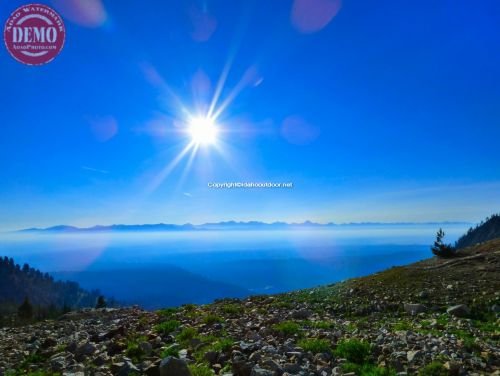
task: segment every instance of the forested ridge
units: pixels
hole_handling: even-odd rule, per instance
[[[500,238],[500,214],[494,214],[483,221],[475,227],[471,227],[467,232],[456,241],[455,247],[458,249],[463,248],[494,239]]]
[[[16,312],[21,303],[27,299],[33,308],[33,315],[41,317],[47,316],[50,311],[58,311],[84,307],[94,307],[100,294],[97,290],[91,291],[87,291],[81,288],[78,283],[69,281],[57,281],[47,273],[44,273],[26,264],[22,266],[16,263],[13,258],[4,257],[0,259],[0,315],[4,315]]]

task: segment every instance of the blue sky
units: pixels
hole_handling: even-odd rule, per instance
[[[493,0],[474,2],[460,0],[405,2],[395,0],[382,2],[325,0],[241,1],[151,1],[103,2],[90,0],[81,8],[81,0],[47,2],[62,14],[67,30],[66,46],[54,61],[42,67],[26,67],[10,57],[3,46],[0,50],[1,89],[0,94],[0,229],[7,230],[33,226],[168,222],[173,223],[237,220],[345,222],[356,221],[413,221],[456,220],[477,221],[500,209],[500,187],[500,2]],[[221,82],[216,109],[227,103],[216,122],[220,130],[218,144],[201,146],[190,161],[190,153],[162,175],[191,140],[183,133],[187,117],[204,115]],[[208,182],[294,182],[293,189],[214,190],[207,187]],[[0,19],[4,20],[22,1],[0,3]]]

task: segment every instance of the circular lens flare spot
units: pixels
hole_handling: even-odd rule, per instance
[[[190,121],[188,130],[192,140],[194,143],[199,145],[202,144],[207,145],[214,144],[217,140],[218,130],[216,125],[212,119],[208,118],[198,117],[200,118],[195,118]]]

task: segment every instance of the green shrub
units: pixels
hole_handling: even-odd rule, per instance
[[[309,351],[315,354],[318,353],[331,353],[332,351],[331,345],[329,340],[323,339],[319,339],[316,338],[312,339],[306,339],[299,341],[298,345],[306,351]]]
[[[127,345],[127,349],[125,351],[126,355],[130,358],[135,362],[140,362],[143,358],[143,357],[147,355],[142,349],[140,346],[140,343],[147,341],[147,337],[143,336],[131,335],[128,339]]]
[[[318,329],[330,329],[334,327],[334,323],[329,321],[317,321],[303,320],[301,323],[302,326],[307,327]]]
[[[346,340],[339,343],[334,353],[339,357],[344,358],[348,360],[348,362],[354,363],[360,365],[367,363],[371,353],[371,347],[368,343],[354,339]]]
[[[180,322],[176,320],[169,320],[156,325],[154,328],[157,332],[164,334],[169,334],[173,332],[179,328],[180,324]]]
[[[234,340],[230,338],[222,338],[213,344],[213,350],[216,351],[225,352],[229,351],[232,347],[234,343]]]
[[[412,330],[412,325],[407,321],[400,321],[394,324],[394,330],[397,331],[405,331]]]
[[[162,351],[161,354],[161,358],[165,358],[169,356],[172,356],[178,358],[179,356],[179,347],[176,345],[172,345]]]
[[[283,335],[287,336],[291,336],[300,332],[300,326],[296,322],[290,321],[284,321],[275,325],[274,324],[273,329]]]
[[[378,367],[372,364],[367,363],[362,365],[351,363],[346,363],[342,366],[342,370],[347,373],[348,372],[353,372],[357,374],[355,375],[362,376],[396,376],[397,374],[393,369],[381,367]]]
[[[419,372],[419,376],[447,376],[448,372],[446,368],[444,367],[442,363],[433,361],[435,362],[431,363],[422,368]]]
[[[157,312],[158,315],[164,318],[169,319],[176,313],[178,312],[178,308],[174,308],[170,307],[171,308],[167,308],[159,310]]]
[[[183,309],[188,312],[193,311],[196,309],[196,305],[192,304],[186,304],[182,306]]]
[[[191,327],[187,327],[183,329],[182,330],[179,334],[178,333],[177,339],[182,342],[190,340],[196,337],[198,334],[197,330]]]
[[[215,374],[214,373],[211,368],[204,364],[191,364],[188,366],[191,372],[192,376],[212,376]]]
[[[203,322],[206,324],[210,325],[223,322],[223,319],[219,316],[212,314],[208,314],[203,318]]]
[[[146,354],[145,353],[140,347],[138,343],[133,342],[127,344],[126,355],[130,358],[136,363],[142,359]]]
[[[232,315],[240,314],[244,312],[244,308],[240,305],[236,304],[224,304],[221,309],[223,313],[227,314]]]
[[[475,338],[470,336],[468,336],[463,339],[463,343],[464,349],[470,353],[478,352],[481,350],[480,346],[476,343]]]
[[[333,328],[334,324],[333,322],[325,321],[319,321],[315,322],[312,322],[311,326],[314,328],[321,329],[329,329]]]

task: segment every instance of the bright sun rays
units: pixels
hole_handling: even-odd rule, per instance
[[[173,113],[177,113],[176,123],[181,125],[174,131],[185,137],[186,143],[177,155],[159,171],[155,175],[146,190],[150,193],[157,189],[180,164],[184,165],[181,174],[181,179],[176,183],[180,186],[186,178],[199,152],[204,151],[204,158],[208,158],[212,152],[216,152],[226,163],[234,168],[235,156],[230,154],[230,150],[225,149],[230,146],[223,137],[235,132],[227,130],[227,124],[221,124],[219,120],[222,114],[226,112],[231,104],[245,87],[256,87],[256,82],[262,81],[255,68],[250,66],[234,87],[227,92],[225,98],[221,98],[232,64],[235,53],[233,48],[221,73],[216,86],[208,103],[194,103],[193,112],[189,111],[180,98],[161,76],[154,67],[147,65],[143,67],[147,79],[156,86],[160,88],[163,93],[172,100],[171,106]]]
[[[204,145],[206,146],[216,144],[219,131],[217,124],[215,124],[214,120],[208,117],[196,117],[189,120],[188,127],[188,133],[190,134],[192,142],[197,145]]]

